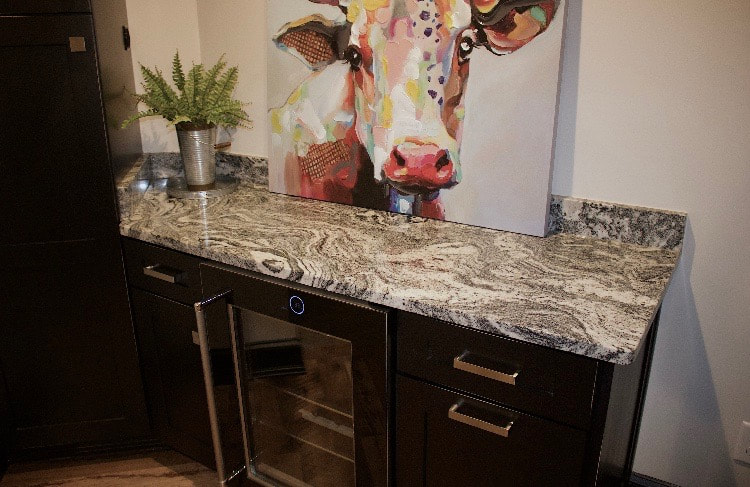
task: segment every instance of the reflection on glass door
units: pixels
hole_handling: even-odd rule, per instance
[[[273,484],[318,487],[355,485],[355,449],[353,403],[352,345],[349,341],[243,309],[237,312],[245,368],[243,389],[247,417],[250,469],[253,475]]]

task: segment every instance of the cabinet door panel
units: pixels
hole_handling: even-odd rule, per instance
[[[395,473],[397,486],[424,486],[425,433],[427,401],[426,387],[423,383],[399,376],[396,376],[396,421]]]
[[[66,16],[0,17],[0,163],[0,200],[5,211],[0,212],[0,245],[86,239],[115,235],[117,222],[111,169],[109,163],[98,79],[92,21],[89,15]],[[71,52],[70,38],[83,38],[86,51]]]
[[[510,410],[431,386],[425,385],[428,405],[426,416],[426,486],[469,486],[473,487],[496,486],[572,486],[580,484],[586,443],[585,433],[568,427]],[[462,419],[476,424],[468,424],[449,417],[449,411],[457,406]],[[513,421],[506,438],[497,433],[509,421]],[[487,431],[481,427],[495,428],[494,432]]]
[[[148,426],[118,240],[110,239],[4,247],[0,253],[0,302],[4,303],[0,323],[0,357],[6,376],[8,393],[17,432],[18,448],[23,450],[70,445],[114,442],[148,435]]]
[[[199,348],[193,341],[193,332],[196,328],[193,308],[149,293],[135,288],[132,292],[132,301],[144,375],[154,428],[160,439],[174,449],[212,467],[214,462],[210,428]]]

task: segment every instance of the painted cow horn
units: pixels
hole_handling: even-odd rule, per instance
[[[482,26],[495,25],[504,19],[512,10],[517,8],[534,6],[544,2],[542,0],[472,0],[471,4],[472,8],[472,16],[477,23]],[[557,7],[559,0],[554,1]]]
[[[347,7],[351,0],[308,0],[314,3],[323,4],[334,6],[338,6],[345,14],[347,11]]]

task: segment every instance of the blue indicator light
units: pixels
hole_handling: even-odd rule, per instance
[[[305,304],[301,297],[296,295],[292,295],[289,300],[289,307],[292,312],[298,315],[302,315],[305,310]]]

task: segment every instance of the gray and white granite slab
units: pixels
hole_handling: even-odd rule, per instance
[[[624,365],[632,361],[658,308],[679,257],[679,246],[648,247],[561,232],[540,238],[274,194],[263,188],[262,177],[243,181],[236,192],[222,198],[206,200],[177,200],[155,190],[146,191],[122,214],[121,234],[234,266],[402,310],[409,311],[520,340]],[[655,243],[669,240],[649,237]],[[255,164],[249,159],[242,164]]]
[[[646,246],[679,250],[685,230],[686,214],[678,212],[582,199],[565,196],[552,195],[551,200],[548,234],[565,233]],[[251,157],[219,152],[217,156],[217,173],[226,174],[251,181],[255,184],[267,187],[268,171],[267,159],[260,157]],[[139,174],[131,169],[124,181],[136,181],[134,193],[141,194],[143,187],[143,179],[156,180],[163,178],[183,176],[184,170],[178,153],[154,153],[144,157],[145,164]]]
[[[553,195],[551,200],[549,234],[564,233],[617,241],[650,247],[655,247],[678,250],[682,244],[687,216],[683,213],[632,206]]]

